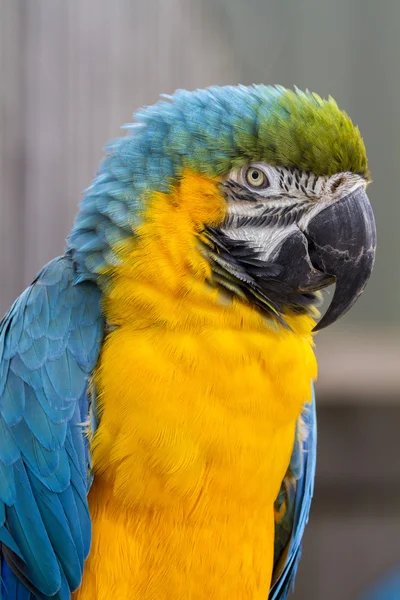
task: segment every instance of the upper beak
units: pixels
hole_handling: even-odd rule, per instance
[[[336,282],[336,287],[333,299],[326,313],[313,330],[318,331],[334,322],[351,308],[364,289],[370,276],[374,262],[376,243],[376,230],[373,212],[367,196],[363,188],[359,187],[348,195],[325,208],[309,221],[304,231],[309,244],[309,254],[313,266],[320,271],[335,278]]]

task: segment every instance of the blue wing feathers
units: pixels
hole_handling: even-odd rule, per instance
[[[48,357],[48,345],[49,345],[47,337],[42,336],[42,337],[33,340],[33,342],[29,349],[23,353],[21,352],[19,353],[24,363],[29,369],[36,370],[43,366],[46,361]],[[37,328],[37,323],[33,322],[30,326],[32,329],[32,325],[36,325]]]
[[[49,451],[45,449],[31,431],[24,420],[22,420],[10,429],[15,441],[20,449],[24,461],[40,476],[46,477],[52,474],[58,469],[59,463],[59,451]]]
[[[14,463],[19,457],[19,449],[10,432],[9,428],[6,423],[2,416],[0,414],[0,438],[1,442],[0,447],[0,465],[8,466]]]
[[[2,574],[2,580],[0,583],[0,599],[9,600],[7,599],[20,600],[36,600],[34,596],[17,576],[12,572],[10,568],[4,560],[2,561],[0,556],[0,566]]]
[[[85,558],[83,540],[83,533],[81,525],[81,521],[76,502],[72,486],[68,486],[65,490],[57,495],[61,504],[67,520],[73,541],[75,545],[75,549],[81,566]]]
[[[75,540],[72,536],[70,525],[64,510],[58,494],[49,494],[47,489],[33,474],[29,474],[29,478],[34,496],[45,528],[48,533],[51,545],[54,552],[60,563],[68,581],[73,589],[79,586],[82,574],[83,565],[79,558]]]
[[[13,472],[13,466],[11,465],[5,466],[0,460],[0,479],[1,483],[0,490],[0,504],[3,503],[10,506],[14,503],[15,499],[15,482]]]
[[[89,406],[87,389],[89,377],[97,361],[103,334],[103,323],[100,307],[100,291],[93,282],[77,283],[72,258],[65,256],[51,262],[39,273],[31,287],[23,293],[0,323],[0,541],[1,581],[0,600],[69,599],[71,591],[77,588],[81,580],[84,559],[90,550],[91,526],[87,502],[87,493],[90,481],[88,448],[83,423],[88,420]]]
[[[305,527],[308,519],[313,492],[316,462],[316,421],[314,391],[310,404],[306,404],[297,427],[294,447],[289,468],[281,489],[278,499],[286,501],[286,509],[282,517],[276,525],[275,564],[273,578],[273,583],[268,600],[285,600],[293,586],[301,554],[301,545]]]
[[[16,354],[11,360],[5,375],[6,381],[8,383],[11,373],[30,385],[34,390],[40,389],[43,387],[41,378],[42,376],[42,372],[38,370],[36,371],[30,371],[29,369],[22,360],[20,355]]]
[[[24,381],[20,379],[10,370],[6,381],[5,388],[2,395],[1,413],[7,425],[11,427],[19,423],[22,419],[25,403],[25,390]]]

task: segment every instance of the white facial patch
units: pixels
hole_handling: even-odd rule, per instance
[[[232,171],[222,184],[229,204],[228,216],[222,228],[224,234],[238,241],[242,240],[248,243],[260,254],[260,258],[266,261],[270,260],[285,238],[297,228],[304,231],[310,219],[330,204],[339,200],[362,186],[366,186],[366,180],[354,173],[338,173],[331,176],[320,176],[291,168],[273,166],[260,162]],[[252,178],[262,182],[262,188],[258,185],[251,185]],[[258,169],[260,177],[254,177]]]

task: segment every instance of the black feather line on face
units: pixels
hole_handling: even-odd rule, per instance
[[[223,225],[224,229],[244,227],[256,227],[279,226],[285,227],[289,226],[300,219],[305,213],[313,208],[313,203],[308,199],[302,201],[289,193],[282,192],[278,195],[260,195],[256,192],[252,192],[238,183],[233,181],[227,181],[222,184],[222,191],[228,203],[247,203],[247,211],[253,214],[242,214],[235,212],[231,212],[227,217]],[[292,199],[292,204],[283,203],[277,206],[275,201]],[[272,199],[275,203],[269,203]]]
[[[229,180],[220,185],[224,195],[228,201],[239,202],[248,202],[251,204],[258,205],[254,208],[260,208],[260,201],[264,203],[265,201],[286,198],[296,198],[290,193],[282,190],[279,194],[270,195],[266,194],[261,195],[256,192],[254,192],[234,181]]]
[[[292,288],[279,279],[284,270],[282,266],[274,263],[267,263],[260,258],[261,253],[244,240],[231,239],[218,228],[206,228],[204,232],[207,240],[203,245],[203,250],[209,261],[212,269],[212,284],[223,289],[227,293],[233,297],[237,297],[247,302],[264,314],[274,318],[280,323],[285,325],[284,316],[288,311],[297,314],[306,314],[310,312],[311,307],[318,302],[318,296],[313,293],[302,293]]]
[[[223,225],[225,228],[236,227],[234,228],[245,227],[258,227],[277,226],[286,227],[291,225],[300,219],[303,214],[305,214],[310,207],[308,205],[292,206],[287,206],[283,205],[282,207],[266,207],[264,211],[258,215],[246,215],[242,216],[238,215],[229,215]]]

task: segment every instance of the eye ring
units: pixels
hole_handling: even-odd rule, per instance
[[[248,167],[244,173],[244,177],[246,184],[253,188],[258,189],[263,189],[268,188],[270,184],[268,178],[264,172],[260,169],[256,167]]]

